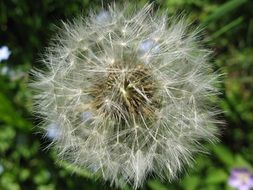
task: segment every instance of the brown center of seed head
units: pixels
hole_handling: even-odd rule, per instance
[[[141,63],[135,65],[133,64],[129,65],[125,63],[116,62],[106,69],[108,70],[104,76],[98,75],[97,82],[93,87],[91,91],[91,94],[93,98],[92,105],[93,109],[98,113],[106,117],[109,117],[113,119],[123,120],[128,119],[139,119],[150,118],[154,117],[154,112],[159,106],[158,99],[155,93],[156,92],[157,84],[155,80],[149,67]]]

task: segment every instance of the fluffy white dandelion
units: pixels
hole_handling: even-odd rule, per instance
[[[99,14],[93,14],[87,19],[78,19],[70,23],[65,23],[61,33],[56,38],[46,52],[43,61],[47,69],[33,71],[36,80],[31,83],[36,93],[35,97],[36,112],[45,122],[45,126],[52,126],[57,127],[57,138],[52,138],[61,158],[66,159],[82,167],[88,168],[95,173],[102,175],[104,179],[109,180],[114,184],[119,185],[126,182],[131,184],[135,189],[141,186],[147,175],[155,175],[163,179],[171,180],[175,178],[185,165],[191,165],[193,153],[203,150],[202,141],[216,141],[217,127],[214,117],[217,113],[216,109],[209,103],[217,93],[216,86],[218,75],[213,72],[208,61],[210,52],[200,47],[197,37],[198,31],[190,28],[185,19],[169,19],[165,16],[153,15],[151,4],[134,13],[130,13],[126,9],[120,10],[116,7],[110,7],[108,11],[103,11]]]

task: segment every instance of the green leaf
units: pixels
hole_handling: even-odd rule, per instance
[[[15,126],[22,129],[31,129],[31,124],[24,119],[21,115],[14,107],[12,103],[4,94],[0,93],[0,120],[11,126]]]
[[[212,169],[212,170],[208,172],[206,182],[210,184],[216,184],[224,182],[228,179],[228,175],[224,170],[220,169]]]
[[[197,176],[189,176],[185,177],[183,181],[183,185],[184,189],[190,190],[194,190],[198,189],[198,185],[201,184],[201,178]]]
[[[238,154],[235,156],[235,162],[234,166],[239,167],[245,167],[253,171],[253,167],[252,166],[248,161],[244,159],[242,155]]]
[[[39,185],[38,190],[55,190],[56,189],[54,185],[52,184],[48,184],[50,185],[46,185],[40,186]]]
[[[218,146],[214,146],[213,149],[214,152],[218,159],[222,162],[227,166],[232,166],[234,163],[234,157],[230,150],[226,147],[222,145],[216,145]]]
[[[50,172],[46,170],[42,170],[34,176],[34,182],[37,184],[44,184],[48,183],[49,179],[50,181],[51,176]]]
[[[16,131],[12,128],[8,126],[5,127],[1,126],[0,141],[0,153],[2,153],[6,151],[7,149],[11,148],[12,144],[13,145],[12,143],[14,140],[16,133]]]
[[[155,180],[152,180],[148,181],[148,187],[152,190],[168,190],[168,188],[160,182]]]

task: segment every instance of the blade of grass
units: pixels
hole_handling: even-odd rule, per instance
[[[76,173],[76,174],[85,178],[92,179],[96,178],[95,177],[95,175],[94,175],[87,170],[86,169],[82,169],[66,161],[62,160],[58,162],[57,161],[57,165],[61,167],[62,167],[68,171],[72,173]]]
[[[232,0],[225,3],[218,8],[217,9],[214,13],[209,16],[203,21],[201,25],[202,25],[202,27],[206,26],[212,22],[216,20],[220,19],[225,15],[236,9],[240,6],[247,2],[249,0]]]
[[[225,33],[229,31],[230,30],[243,22],[243,17],[240,17],[236,19],[223,27],[216,32],[211,36],[212,39],[216,38]]]

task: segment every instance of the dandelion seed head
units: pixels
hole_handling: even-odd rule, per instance
[[[46,129],[50,129],[51,123],[56,123],[60,133],[57,139],[53,138],[54,145],[59,151],[59,157],[86,168],[119,186],[129,182],[135,189],[141,186],[149,174],[153,174],[163,179],[171,180],[176,178],[186,165],[192,165],[194,152],[203,151],[202,142],[207,141],[214,142],[218,133],[215,116],[219,112],[210,104],[210,99],[216,96],[218,91],[216,87],[219,76],[212,70],[208,60],[209,52],[201,47],[197,39],[197,31],[189,29],[189,25],[185,19],[168,19],[165,15],[160,16],[153,14],[151,5],[146,5],[140,10],[130,13],[125,9],[120,9],[116,6],[109,7],[108,11],[103,11],[98,14],[92,14],[86,19],[79,19],[69,23],[64,23],[62,31],[52,43],[45,53],[43,61],[47,68],[44,72],[38,69],[33,71],[35,79],[31,84],[35,92],[35,111],[40,117],[44,118]]]

